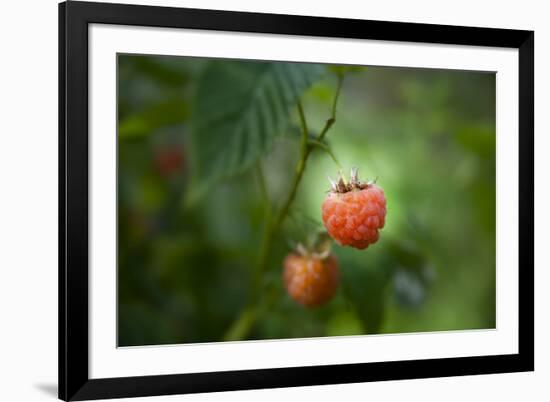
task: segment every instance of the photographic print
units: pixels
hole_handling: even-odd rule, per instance
[[[119,398],[530,371],[534,370],[534,238],[534,32],[520,30],[242,12],[73,1],[59,4],[59,337],[58,341],[59,397],[65,400]]]
[[[117,340],[119,347],[257,340],[492,329],[496,328],[496,73],[445,69],[339,65],[128,54],[117,54],[118,155],[117,188],[118,275]]]

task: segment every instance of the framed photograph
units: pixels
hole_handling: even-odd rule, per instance
[[[534,32],[527,31],[68,1],[59,5],[59,398],[79,400],[525,371],[534,370],[533,129],[534,103]]]

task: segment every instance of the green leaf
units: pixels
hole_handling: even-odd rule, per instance
[[[206,68],[198,84],[196,97],[193,105],[190,142],[192,175],[192,183],[188,201],[194,201],[211,185],[220,180],[243,172],[250,167],[269,150],[275,138],[281,135],[287,126],[291,109],[305,90],[325,71],[321,65],[269,62],[213,61]]]

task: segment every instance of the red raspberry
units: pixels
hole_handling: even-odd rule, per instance
[[[166,147],[157,151],[154,156],[154,164],[157,170],[161,175],[165,177],[169,177],[173,175],[179,171],[184,164],[184,154],[180,148],[175,148]]]
[[[300,255],[295,253],[291,253],[284,259],[284,271],[283,276],[284,284],[290,296],[298,303],[308,307],[315,307],[323,304],[329,301],[335,295],[339,282],[339,270],[336,258],[332,254],[324,257],[312,255]]]
[[[378,240],[379,236],[379,230],[385,226],[386,206],[386,201],[383,190],[374,183],[362,183],[357,180],[357,169],[352,169],[351,181],[347,184],[341,176],[338,183],[331,182],[333,188],[324,201],[322,207],[322,218],[329,235],[340,245],[364,249]]]

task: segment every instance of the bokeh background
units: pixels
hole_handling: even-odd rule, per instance
[[[282,258],[308,234],[322,229],[320,207],[329,187],[326,175],[336,176],[338,168],[329,156],[317,149],[310,157],[295,202],[280,234],[274,239],[268,268],[260,284],[261,304],[242,339],[262,339],[495,328],[495,211],[495,74],[483,72],[381,67],[358,67],[346,72],[338,102],[336,122],[327,135],[327,142],[344,168],[358,167],[362,178],[377,178],[387,197],[388,215],[378,243],[363,251],[335,246],[333,250],[339,260],[342,282],[335,299],[318,309],[306,309],[290,300],[281,283]],[[200,177],[218,158],[197,161],[197,146],[225,148],[232,140],[212,136],[202,128],[202,142],[196,139],[204,108],[217,113],[230,103],[233,80],[242,80],[262,63],[160,56],[118,55],[118,346],[224,341],[230,339],[236,320],[241,319],[253,290],[251,283],[261,239],[267,201],[258,176],[262,172],[269,201],[276,209],[287,195],[299,152],[298,116],[293,108],[287,122],[248,168],[214,181]],[[333,69],[318,65],[318,75],[299,92],[311,132],[318,133],[329,116],[337,82]],[[225,68],[232,74],[207,76]],[[228,120],[239,116],[221,113]]]

